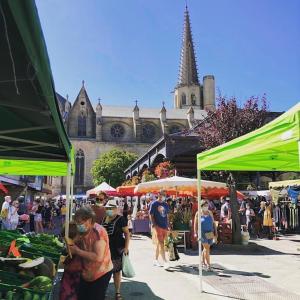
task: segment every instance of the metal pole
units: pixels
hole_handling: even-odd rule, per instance
[[[203,291],[202,280],[202,262],[201,235],[201,211],[200,207],[201,199],[201,170],[198,169],[197,171],[197,175],[198,179],[197,180],[198,198],[198,240],[199,258],[199,275],[200,293],[204,292]]]
[[[65,229],[65,237],[68,238],[69,236],[69,230],[70,212],[70,194],[71,176],[71,163],[68,163],[67,168],[67,173],[66,190],[66,212]]]
[[[70,210],[70,220],[74,219],[73,218],[73,210],[74,206],[73,193],[74,181],[74,177],[72,173],[71,178],[70,187],[71,191],[71,195]]]

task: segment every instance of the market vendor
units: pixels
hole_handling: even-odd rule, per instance
[[[81,242],[81,246],[71,245],[70,248],[71,253],[80,256],[83,260],[79,291],[78,300],[86,300],[105,299],[106,292],[112,273],[112,268],[113,268],[109,246],[109,239],[106,230],[100,225],[95,222],[95,214],[91,208],[86,205],[75,212],[75,221],[77,225],[77,229],[80,235]]]

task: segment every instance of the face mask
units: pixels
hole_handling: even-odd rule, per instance
[[[81,225],[77,225],[77,231],[80,233],[85,233],[87,230],[86,226],[83,224],[79,224]]]
[[[208,207],[204,206],[205,207],[202,207],[203,212],[207,212],[208,211]]]
[[[107,212],[106,210],[106,215],[110,217],[114,216],[113,215],[113,211],[112,210],[108,210]]]
[[[100,202],[96,202],[95,205],[99,207],[99,206],[103,206],[104,205]]]

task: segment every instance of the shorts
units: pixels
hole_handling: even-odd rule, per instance
[[[159,227],[155,227],[155,231],[157,239],[160,242],[164,242],[165,238],[166,239],[168,232],[168,230],[164,228]]]
[[[41,222],[42,220],[42,215],[38,213],[36,213],[34,217],[34,221],[37,222]]]

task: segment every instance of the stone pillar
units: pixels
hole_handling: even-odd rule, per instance
[[[136,142],[141,142],[142,136],[142,126],[139,115],[139,108],[136,100],[136,104],[133,110],[133,119],[134,131],[134,135]]]
[[[166,109],[164,105],[164,101],[163,103],[163,106],[160,112],[160,118],[162,130],[163,134],[168,134],[168,127],[166,113]]]
[[[96,109],[96,141],[102,141],[102,128],[103,124],[102,115],[102,107],[100,102],[100,98],[99,97],[98,102]]]
[[[214,110],[215,108],[215,80],[213,75],[207,75],[203,77],[203,95],[204,109],[207,110]]]

